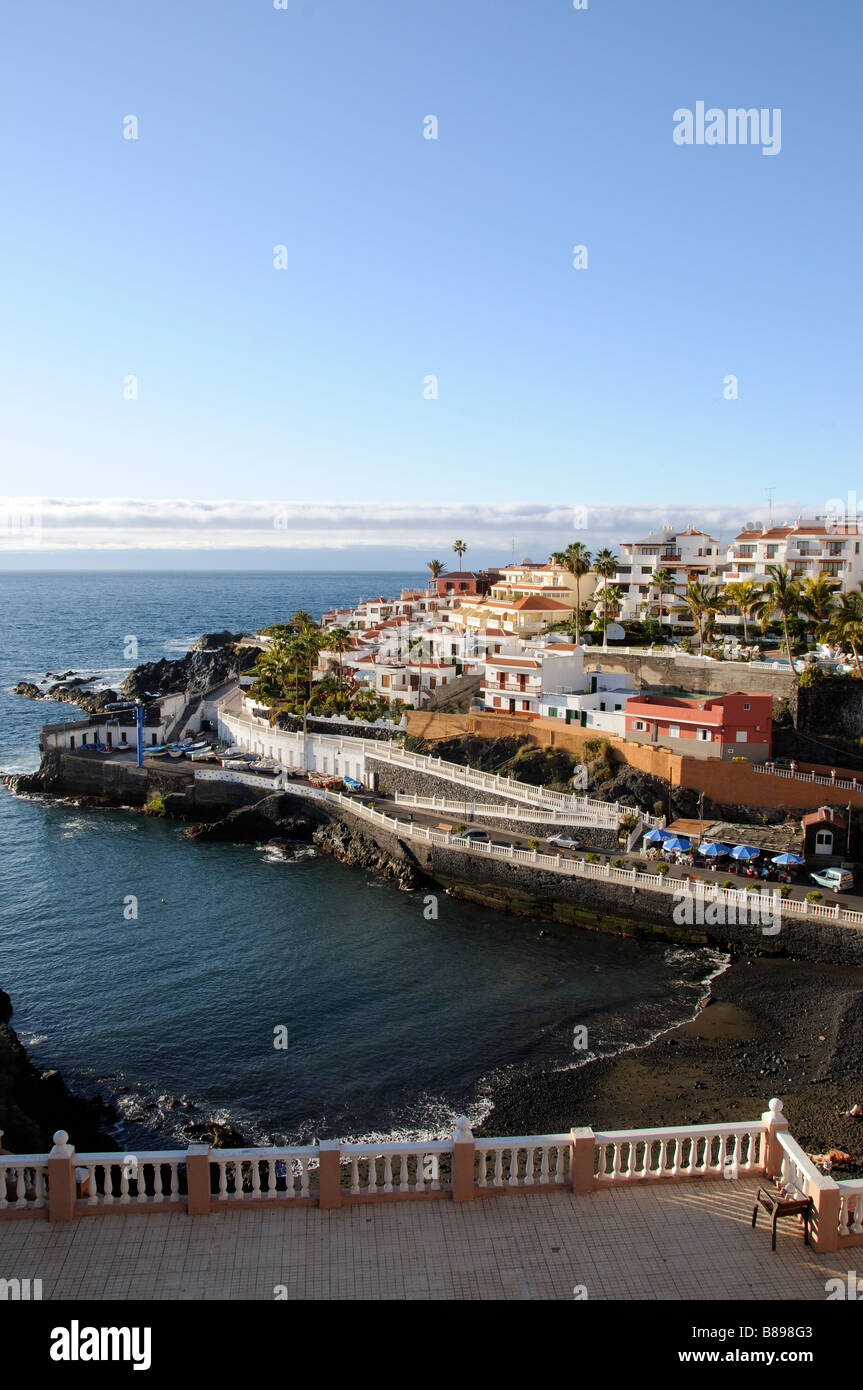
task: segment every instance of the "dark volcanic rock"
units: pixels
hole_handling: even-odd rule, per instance
[[[194,1122],[183,1127],[183,1132],[188,1135],[192,1142],[208,1144],[215,1148],[243,1148],[247,1146],[247,1141],[242,1132],[230,1125],[214,1121]]]
[[[136,697],[154,694],[186,693],[190,696],[195,696],[237,675],[253,657],[253,650],[229,643],[212,652],[193,648],[183,657],[176,659],[163,658],[158,661],[139,665],[123,682],[122,691],[126,697]]]
[[[50,1150],[56,1129],[66,1129],[78,1151],[113,1151],[118,1147],[105,1129],[117,1118],[116,1112],[99,1098],[87,1099],[71,1093],[59,1073],[53,1070],[41,1072],[33,1065],[11,1025],[12,1005],[8,995],[0,989],[0,1127],[3,1131],[3,1147],[11,1152],[43,1153]]]
[[[308,841],[322,821],[322,816],[311,808],[300,816],[296,816],[297,803],[295,798],[280,792],[273,794],[254,804],[237,808],[213,823],[195,825],[186,832],[189,838],[209,842],[259,843],[281,836],[287,839],[302,839]]]
[[[20,696],[32,699],[39,699],[43,698],[42,692],[38,686],[32,682],[26,681],[22,681],[13,686],[13,693]]]

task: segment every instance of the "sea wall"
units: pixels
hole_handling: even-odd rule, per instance
[[[680,926],[673,921],[674,897],[599,879],[561,876],[541,869],[401,838],[386,828],[348,818],[348,813],[337,811],[330,819],[341,824],[339,835],[342,846],[348,838],[362,858],[364,845],[377,847],[392,864],[456,895],[493,908],[613,934],[692,945],[708,945],[746,955],[787,955],[809,961],[863,967],[863,930],[812,919],[782,918],[778,935],[767,936],[758,923]],[[327,832],[320,839],[326,848]]]

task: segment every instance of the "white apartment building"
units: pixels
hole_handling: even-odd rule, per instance
[[[621,604],[609,608],[609,616],[625,620],[637,620],[648,616],[659,620],[661,607],[663,626],[692,626],[691,618],[682,603],[688,583],[693,579],[708,584],[717,583],[725,563],[719,544],[713,537],[693,527],[679,530],[664,526],[660,532],[650,532],[643,539],[620,544],[620,566],[609,584],[621,589]],[[668,571],[674,576],[674,587],[661,594],[653,578],[658,570]],[[594,594],[596,616],[602,615],[602,587],[601,583]]]
[[[520,654],[503,653],[487,657],[482,696],[485,709],[498,712],[557,719],[565,723],[575,723],[621,732],[625,700],[635,689],[634,677],[627,673],[605,672],[600,669],[584,674],[584,647],[575,644],[549,641],[529,647]],[[617,715],[617,720],[602,722],[600,715]]]
[[[726,571],[723,576],[725,584],[752,580],[761,585],[767,578],[767,567],[771,565],[787,566],[792,577],[800,580],[822,576],[837,580],[843,592],[856,589],[863,578],[862,529],[853,521],[846,522],[824,516],[811,519],[798,518],[794,523],[786,523],[780,526],[748,524],[728,546]]]

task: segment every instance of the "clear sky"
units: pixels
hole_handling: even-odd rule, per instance
[[[432,504],[467,506],[535,501],[590,506],[736,507],[766,512],[764,488],[811,513],[854,486],[860,491],[860,61],[863,9],[858,0],[655,0],[591,0],[583,12],[566,0],[292,0],[280,11],[268,0],[151,0],[141,5],[44,2],[7,14],[0,64],[2,323],[0,414],[4,493],[61,497]],[[698,101],[715,108],[781,108],[781,149],[675,144],[673,113]],[[574,245],[587,245],[588,268],[572,268]],[[123,139],[125,116],[138,118],[138,140]],[[273,268],[276,245],[288,247],[288,269]],[[438,140],[423,138],[426,116],[438,118]],[[137,377],[138,400],[123,399],[127,377]],[[738,377],[738,399],[724,398],[728,374]],[[438,378],[438,399],[423,396],[428,376]]]

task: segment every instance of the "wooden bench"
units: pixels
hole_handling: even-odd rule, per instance
[[[442,822],[437,825],[437,830],[442,832],[451,833],[454,831],[454,826],[449,823]]]

